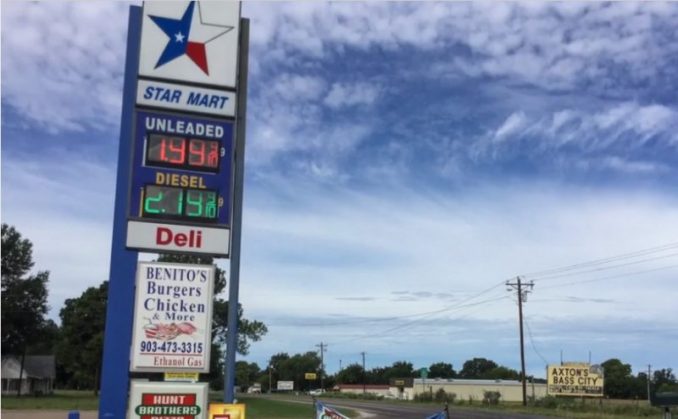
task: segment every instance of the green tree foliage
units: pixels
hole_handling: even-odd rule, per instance
[[[459,373],[460,378],[470,379],[474,379],[487,378],[487,374],[492,370],[499,367],[495,362],[484,358],[474,358],[465,362],[462,369]]]
[[[628,398],[633,396],[635,392],[636,380],[632,375],[631,365],[622,363],[619,359],[614,358],[606,361],[601,364],[604,369],[604,375],[605,381],[604,390],[604,394],[611,398]]]
[[[259,366],[255,363],[249,363],[245,361],[236,361],[236,369],[235,378],[236,384],[240,389],[242,391],[246,391],[248,387],[257,381],[257,379],[261,373]]]
[[[400,378],[405,378],[419,376],[415,372],[412,363],[405,361],[396,361],[384,372],[382,381],[381,379],[379,384],[388,384],[391,379]]]
[[[273,387],[278,380],[294,381],[295,388],[303,391],[320,387],[319,375],[316,381],[305,380],[305,373],[321,373],[321,359],[315,351],[310,351],[303,354],[296,354],[290,357],[287,353],[280,353],[271,357],[268,365],[273,367]]]
[[[99,382],[103,350],[103,343],[108,285],[107,281],[96,287],[87,288],[78,298],[67,299],[60,312],[61,324],[60,338],[57,347],[57,360],[64,374],[60,379],[63,385],[72,388],[81,388],[94,389],[95,395],[99,386]]]
[[[502,366],[498,366],[484,373],[480,378],[487,379],[517,380],[519,380],[521,376],[519,372],[515,370]]]
[[[363,383],[364,375],[364,371],[361,365],[357,363],[355,363],[347,366],[337,373],[335,379],[337,383],[342,384],[359,384]]]
[[[453,368],[453,365],[449,363],[439,362],[431,364],[429,368],[428,367],[429,372],[428,376],[432,378],[453,378],[457,375]]]
[[[653,376],[653,383],[655,387],[658,391],[665,387],[671,387],[675,386],[677,382],[676,377],[673,373],[671,368],[667,368],[663,369],[659,369],[654,371]]]
[[[225,290],[227,282],[224,271],[217,267],[215,276],[213,310],[211,355],[209,380],[212,388],[218,390],[223,388],[224,365],[223,361],[227,335],[228,307],[229,302],[217,296]],[[237,352],[245,356],[249,351],[250,343],[259,341],[268,331],[264,323],[254,320],[248,320],[243,317],[243,309],[239,304],[238,309],[238,329]],[[207,265],[213,265],[213,257],[179,254],[163,254],[158,258],[159,262],[183,263]]]
[[[33,275],[27,275],[34,264],[32,257],[32,244],[28,239],[24,239],[15,228],[3,223],[1,229],[2,242],[1,275],[1,323],[2,335],[1,348],[3,354],[21,354],[25,352],[32,352],[30,346],[42,341],[43,332],[49,332],[51,325],[44,319],[48,310],[47,299],[48,294],[47,287],[49,274],[46,270]]]

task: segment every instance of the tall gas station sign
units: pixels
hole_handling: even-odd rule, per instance
[[[141,383],[131,380],[136,372],[209,372],[209,347],[211,340],[211,311],[214,271],[212,266],[181,264],[137,263],[138,251],[230,257],[229,300],[237,302],[242,199],[249,20],[240,18],[240,2],[222,1],[151,1],[130,9],[124,91],[104,350],[100,418],[146,417],[149,411],[170,418],[163,409],[168,400],[177,405],[176,409],[198,419],[206,417],[205,384]],[[237,321],[237,304],[230,304],[227,345],[225,401],[232,402]]]

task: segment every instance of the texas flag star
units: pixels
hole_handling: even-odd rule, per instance
[[[191,1],[180,19],[174,19],[158,16],[149,16],[154,23],[170,38],[155,66],[157,68],[175,59],[185,55],[199,67],[205,74],[209,75],[206,50],[205,45],[233,29],[233,26],[209,24],[204,23],[201,14],[200,4],[198,2],[198,13],[194,13],[196,1]]]

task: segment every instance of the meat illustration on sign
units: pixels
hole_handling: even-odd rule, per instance
[[[175,323],[173,322],[168,324],[162,323],[152,323],[149,319],[149,324],[145,325],[144,330],[146,338],[165,341],[172,340],[182,334],[191,335],[198,330],[192,323],[187,322]]]

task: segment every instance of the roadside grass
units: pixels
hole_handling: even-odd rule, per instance
[[[30,395],[23,395],[19,397],[7,395],[2,395],[1,400],[2,410],[76,410],[89,411],[98,409],[98,397],[94,396],[93,391],[60,390],[56,390],[53,395],[34,396]]]
[[[648,406],[646,401],[601,399],[582,401],[578,399],[563,399],[548,398],[537,401],[537,405],[524,407],[519,403],[501,403],[497,405],[484,405],[477,400],[470,404],[462,399],[450,404],[450,408],[476,410],[497,410],[573,419],[635,419],[662,416],[662,409]],[[1,399],[2,410],[67,410],[97,411],[99,401],[92,391],[58,390],[53,395],[41,396],[15,396],[3,395]],[[255,396],[238,395],[238,402],[246,405],[247,416],[252,419],[268,419],[311,418],[314,414],[312,404],[303,397],[296,400]],[[219,402],[222,396],[221,392],[210,392],[210,402]],[[340,412],[349,417],[357,417],[357,412],[342,408]],[[444,404],[427,402],[423,404],[439,408]],[[414,402],[390,400],[387,402],[409,404]],[[678,409],[673,408],[672,412],[677,415]]]
[[[35,396],[26,395],[21,397],[4,395],[0,398],[2,410],[59,410],[68,411],[72,410],[87,411],[94,411],[98,410],[99,399],[91,391],[57,390],[53,395]],[[247,417],[251,419],[267,419],[308,418],[314,417],[314,411],[312,403],[301,403],[293,401],[278,400],[259,397],[243,397],[239,394],[238,403],[245,403]],[[216,403],[221,402],[222,392],[210,392],[209,401]],[[351,417],[357,417],[356,412],[341,408],[341,413]]]

